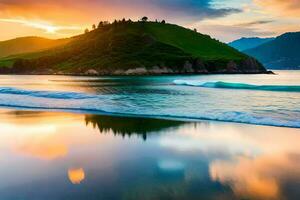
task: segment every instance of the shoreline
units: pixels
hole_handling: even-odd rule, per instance
[[[101,111],[89,111],[81,109],[74,109],[42,108],[36,108],[21,106],[23,107],[13,106],[0,106],[0,113],[1,115],[1,111],[9,110],[10,111],[20,111],[37,112],[35,113],[41,112],[63,114],[93,115],[98,116],[113,117],[117,117],[133,119],[146,119],[150,120],[152,119],[156,120],[169,121],[179,122],[192,123],[199,123],[203,122],[212,123],[216,123],[240,125],[244,125],[262,127],[272,127],[279,128],[296,129],[300,129],[300,127],[296,127],[285,125],[280,126],[278,125],[263,124],[253,123],[239,122],[227,120],[207,119],[204,118],[180,117],[173,116],[155,115],[129,114],[121,113],[117,113]]]
[[[21,75],[26,75],[55,76],[71,76],[96,77],[107,76],[124,77],[129,76],[127,77],[134,76],[173,76],[184,75],[188,76],[195,75],[256,75],[263,74],[276,75],[276,73],[268,70],[269,71],[263,72],[224,72],[202,73],[204,72],[198,73],[152,73],[132,74],[123,74],[105,73],[96,75],[83,73],[16,73],[0,73],[0,75],[12,75],[16,76]]]

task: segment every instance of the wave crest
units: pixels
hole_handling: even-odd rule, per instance
[[[175,80],[173,83],[176,85],[181,85],[198,87],[211,88],[230,89],[235,89],[254,90],[271,91],[286,92],[300,92],[300,85],[258,85],[242,83],[235,83],[218,81],[216,82],[205,82],[193,81],[179,80]]]
[[[82,93],[70,92],[66,92],[48,91],[42,91],[26,90],[9,87],[0,87],[0,94],[5,94],[22,95],[34,97],[48,98],[57,99],[82,99],[95,98],[95,95],[90,95]]]

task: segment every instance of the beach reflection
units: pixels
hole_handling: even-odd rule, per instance
[[[295,129],[209,122],[186,122],[141,118],[127,118],[116,116],[106,116],[58,113],[18,111],[0,111],[0,128],[1,132],[0,149],[0,177],[0,195],[5,199],[32,199],[36,197],[41,199],[63,199],[67,196],[76,199],[88,198],[93,199],[229,199],[279,200],[284,199],[297,200],[300,195],[299,187],[300,179],[300,129]],[[44,197],[49,194],[49,198]]]
[[[181,152],[189,153],[191,152],[203,154],[209,157],[209,173],[212,180],[230,186],[236,195],[241,198],[260,199],[293,199],[292,196],[298,196],[300,192],[297,188],[289,186],[288,193],[286,190],[289,183],[300,183],[300,147],[298,144],[300,137],[300,131],[295,129],[268,127],[261,127],[237,125],[233,127],[230,125],[223,124],[221,125],[212,125],[208,128],[201,125],[196,128],[192,128],[186,127],[179,131],[179,134],[168,137],[162,137],[160,141],[162,146]]]
[[[128,136],[129,138],[133,135],[139,136],[146,140],[148,134],[160,132],[164,130],[167,130],[171,128],[175,128],[187,123],[182,121],[164,120],[147,118],[127,117],[110,116],[92,115],[86,115],[85,119],[87,127],[91,124],[94,129],[98,129],[101,134],[104,134],[112,132],[115,135],[120,135],[124,137]]]

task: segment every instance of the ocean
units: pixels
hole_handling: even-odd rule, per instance
[[[300,91],[300,73],[296,71],[276,71],[276,75],[224,75],[178,76],[110,77],[35,76],[0,76],[0,200],[81,200],[85,199],[94,200],[200,200],[298,200],[300,195],[299,187],[300,179]]]
[[[285,127],[300,128],[300,71],[275,71],[275,75],[266,74],[252,75],[203,75],[181,76],[162,76],[102,77],[45,76],[0,76],[0,107],[9,108],[25,110],[36,110],[59,111],[114,115],[187,120],[209,120]]]

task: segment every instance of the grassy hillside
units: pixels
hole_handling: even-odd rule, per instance
[[[253,72],[264,71],[264,69],[258,62],[242,53],[222,43],[207,36],[185,28],[175,25],[151,22],[127,22],[118,22],[111,24],[102,26],[97,29],[82,35],[74,37],[71,42],[42,52],[11,57],[0,60],[0,65],[5,66],[5,62],[11,65],[13,73],[24,73],[28,72],[45,73],[67,73],[80,74],[84,73],[88,70],[92,70],[101,74],[111,74],[116,72],[123,73],[131,69],[138,69],[150,70],[154,69],[158,72],[162,70],[166,73],[202,72],[224,72],[228,71]]]
[[[146,30],[152,35],[159,41],[163,43],[171,45],[181,49],[186,52],[191,54],[196,57],[200,57],[204,59],[231,59],[236,60],[245,58],[245,55],[238,52],[227,45],[211,38],[210,36],[201,34],[191,30],[186,29],[176,25],[166,25],[159,23],[146,23]]]
[[[244,52],[252,56],[253,56],[266,65],[269,69],[300,69],[300,32],[296,32],[294,33],[287,33],[282,35],[278,37],[272,41],[252,49],[246,51]]]
[[[6,41],[4,41],[0,42],[0,58],[1,58],[13,55],[39,51],[55,47],[61,45],[66,44],[67,41],[68,43],[68,39],[53,40],[39,37],[21,37],[23,38],[18,38]]]

